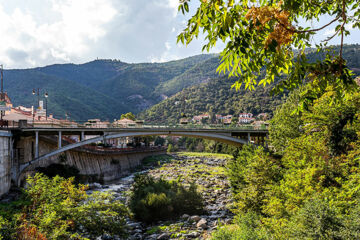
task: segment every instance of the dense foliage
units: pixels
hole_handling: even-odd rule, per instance
[[[75,186],[72,179],[67,179],[57,176],[50,179],[41,174],[37,174],[33,177],[28,177],[27,182],[28,186],[25,190],[24,195],[26,201],[21,203],[22,209],[16,209],[15,202],[11,205],[14,209],[11,211],[1,211],[0,224],[0,233],[4,239],[88,239],[87,237],[94,238],[105,233],[122,236],[126,236],[125,218],[128,214],[126,207],[121,203],[113,198],[112,194],[95,192],[88,196],[85,191],[87,187],[83,185]]]
[[[236,204],[234,211],[238,214],[234,226],[224,226],[214,235],[214,239],[230,239],[218,237],[224,232],[224,236],[237,232],[240,236],[248,236],[244,233],[254,233],[258,234],[253,239],[358,239],[360,226],[355,219],[359,219],[360,183],[360,93],[353,93],[338,103],[332,103],[333,95],[337,93],[330,88],[323,96],[314,102],[310,109],[300,115],[294,116],[289,115],[296,109],[296,104],[298,91],[293,94],[282,107],[277,110],[274,118],[279,121],[272,121],[270,131],[275,131],[269,144],[275,147],[276,155],[261,148],[256,148],[249,146],[243,148],[236,160],[228,162],[228,174]],[[242,224],[249,221],[251,215],[252,224]],[[293,134],[289,134],[291,129],[295,130]],[[249,239],[245,237],[238,237],[237,239]],[[282,127],[286,131],[279,131]],[[288,119],[294,117],[293,121]]]
[[[137,175],[134,180],[133,191],[130,200],[130,208],[134,214],[136,219],[148,222],[154,222],[160,220],[170,219],[185,213],[188,214],[198,214],[203,212],[203,202],[201,194],[197,192],[197,188],[196,185],[192,184],[187,188],[178,181],[168,181],[161,179],[157,180],[148,175]]]
[[[135,121],[136,119],[135,115],[131,112],[129,112],[125,114],[121,114],[120,119],[120,120],[123,119],[129,119]]]

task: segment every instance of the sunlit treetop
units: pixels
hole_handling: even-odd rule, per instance
[[[360,28],[360,11],[359,2],[352,0],[285,0],[281,1],[275,0],[244,0],[240,1],[228,0],[199,0],[200,4],[194,16],[189,19],[187,26],[178,36],[178,42],[188,44],[202,32],[205,36],[205,44],[202,49],[208,51],[215,46],[217,42],[225,42],[226,46],[221,53],[221,62],[217,72],[226,73],[239,79],[232,85],[237,89],[243,86],[247,89],[253,90],[258,85],[265,85],[274,82],[276,76],[281,78],[274,88],[272,92],[280,92],[285,89],[292,90],[305,82],[309,82],[310,86],[304,95],[304,104],[318,97],[329,87],[335,90],[337,98],[342,98],[349,90],[353,90],[356,86],[353,80],[351,72],[342,56],[343,52],[344,38],[351,33],[345,27]],[[314,46],[313,37],[323,29],[335,27],[335,33],[315,46],[316,50],[327,52],[325,59],[315,62],[309,62],[304,52]],[[314,28],[302,27],[300,21],[318,21],[321,16],[328,19],[327,24]],[[335,54],[326,48],[327,42],[340,35],[340,50]],[[180,0],[179,11],[185,13],[189,11],[189,0]]]

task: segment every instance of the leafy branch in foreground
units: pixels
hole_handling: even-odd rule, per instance
[[[194,15],[188,21],[187,27],[178,36],[178,42],[189,44],[193,39],[198,37],[201,30],[204,34],[206,42],[202,49],[208,51],[215,46],[217,42],[225,42],[226,46],[221,53],[221,64],[217,70],[239,78],[232,86],[239,90],[243,84],[246,89],[252,90],[259,85],[264,86],[273,82],[276,77],[282,79],[273,89],[273,93],[283,92],[285,89],[292,90],[308,81],[310,86],[303,96],[302,107],[306,109],[308,104],[323,94],[330,87],[336,92],[335,99],[343,98],[345,93],[356,88],[353,79],[352,74],[343,57],[344,37],[350,34],[348,25],[354,28],[360,28],[360,13],[359,2],[352,0],[324,1],[320,0],[303,1],[295,0],[243,0],[239,1],[229,0],[200,0],[200,5]],[[331,27],[336,24],[335,33],[316,46],[317,52],[326,52],[326,58],[315,62],[309,62],[305,54],[313,45],[313,37],[322,30]],[[316,21],[325,16],[329,20],[325,25],[314,28],[302,27],[300,21]],[[340,48],[338,52],[329,51],[326,47],[328,42],[336,36],[340,37]],[[180,0],[179,11],[188,12],[190,0]],[[260,76],[264,73],[264,77]]]

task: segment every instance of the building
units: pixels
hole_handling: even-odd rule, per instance
[[[239,116],[238,123],[241,124],[248,124],[256,120],[254,119],[256,118],[254,118],[252,113],[240,113]]]
[[[251,113],[240,113],[239,116],[239,118],[252,118],[253,116],[253,114]]]
[[[110,123],[111,122],[105,121],[104,122],[99,119],[89,119],[84,125],[86,126],[84,127],[91,128],[105,128],[109,127]]]
[[[114,127],[127,128],[136,127],[138,126],[136,122],[137,121],[134,121],[130,119],[124,118],[125,119],[118,120],[113,123]]]
[[[192,118],[192,121],[198,123],[202,121],[202,119],[208,119],[210,118],[209,114],[203,114],[195,116]]]

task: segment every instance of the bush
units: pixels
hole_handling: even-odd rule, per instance
[[[169,144],[167,150],[168,153],[174,152],[174,148],[172,144]]]
[[[288,227],[289,235],[292,239],[343,239],[339,237],[340,233],[339,232],[342,226],[342,222],[336,213],[335,209],[331,208],[327,202],[315,198],[315,199],[309,201],[299,210],[295,216],[291,218],[291,221]]]
[[[12,228],[8,220],[4,218],[1,215],[0,217],[0,240],[6,239],[10,239],[11,233],[13,229]]]
[[[224,226],[222,226],[216,231],[211,235],[211,240],[251,240],[270,239],[269,233],[265,232],[264,230],[260,228],[260,219],[258,215],[252,212],[250,212],[243,215],[237,217],[237,221],[236,224]]]
[[[67,179],[57,176],[51,179],[41,174],[36,174],[35,176],[27,178],[28,188],[24,191],[30,202],[17,217],[17,239],[84,239],[79,235],[82,233],[90,234],[91,238],[105,233],[125,236],[125,217],[128,213],[124,205],[118,201],[114,200],[113,196],[107,193],[101,193],[95,192],[90,195],[85,194],[87,187],[83,185],[75,186],[73,182],[73,178]]]
[[[134,180],[133,191],[130,200],[130,208],[134,214],[136,219],[147,222],[154,222],[160,220],[170,219],[185,213],[190,214],[200,214],[203,210],[203,203],[202,196],[198,193],[194,184],[193,184],[188,188],[186,188],[177,181],[167,181],[162,179],[156,180],[152,177],[147,175],[136,175]]]

